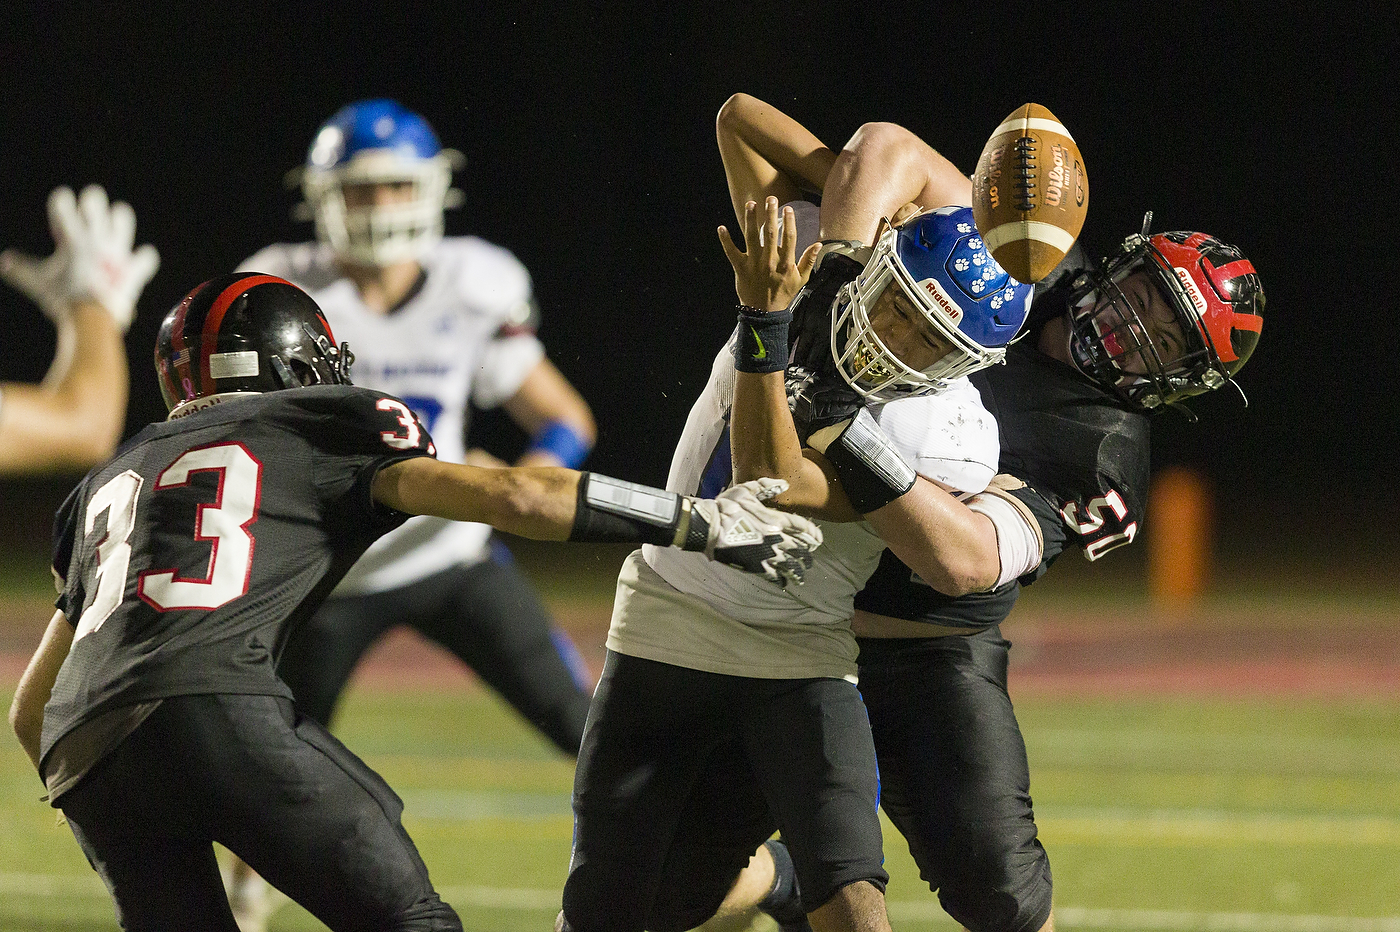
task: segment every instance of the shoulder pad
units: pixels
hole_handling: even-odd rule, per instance
[[[519,316],[521,306],[533,300],[532,281],[527,269],[511,251],[478,237],[468,236],[448,238],[439,243],[431,255],[423,260],[431,281],[442,280],[435,288],[447,287],[450,298],[462,301],[475,312],[497,318],[503,326],[512,318]]]
[[[271,245],[259,251],[239,265],[237,272],[259,272],[274,275],[290,281],[309,292],[318,292],[343,277],[329,248],[317,242],[307,242],[294,244],[280,243]]]
[[[979,372],[972,377],[988,407],[997,418],[1001,439],[1001,471],[1022,478],[1055,506],[1069,530],[1091,560],[1134,539],[1142,516],[1149,470],[1150,430],[1146,415],[1126,409],[1101,390],[1035,349],[1020,349],[1008,354],[1008,364]]]
[[[293,428],[315,446],[328,452],[347,454],[375,454],[414,453],[432,456],[436,452],[429,433],[413,412],[403,401],[382,392],[354,386],[314,386],[269,393],[266,397],[271,404],[265,414],[273,418],[284,417],[293,424]]]

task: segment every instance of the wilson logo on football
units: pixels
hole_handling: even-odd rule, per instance
[[[948,318],[956,324],[961,321],[963,311],[943,290],[935,279],[925,279],[920,283],[933,298],[935,302],[945,313]]]

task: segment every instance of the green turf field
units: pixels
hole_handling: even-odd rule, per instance
[[[1054,699],[1033,696],[1018,703],[1032,758],[1039,823],[1054,865],[1060,928],[1330,932],[1396,932],[1400,923],[1400,701],[1136,699]],[[567,801],[572,768],[492,698],[472,690],[426,693],[359,690],[347,697],[340,734],[397,788],[406,801],[406,822],[446,899],[457,907],[469,929],[540,930],[549,929],[566,869],[571,826]],[[104,893],[71,837],[38,798],[41,788],[15,742],[6,741],[0,754],[0,802],[5,830],[0,836],[0,929],[89,930],[116,927]],[[887,825],[891,917],[897,929],[954,929],[919,880],[898,836]],[[315,929],[321,926],[292,905],[273,917],[273,930]]]
[[[1351,688],[1339,694],[1224,698],[1199,687],[1185,695],[1136,692],[1067,696],[1012,673],[1013,690],[1030,752],[1038,821],[1056,873],[1057,928],[1181,932],[1400,932],[1400,690]],[[388,778],[406,801],[405,823],[422,850],[438,887],[473,929],[544,931],[551,927],[566,869],[571,826],[567,801],[573,768],[492,697],[458,683],[441,690],[353,689],[338,724],[342,738]],[[1400,653],[1393,631],[1400,607],[1385,561],[1344,555],[1287,568],[1238,562],[1227,575],[1233,583],[1187,620],[1155,617],[1144,599],[1140,553],[1097,565],[1070,558],[1027,594],[1007,634],[1032,653],[1038,649],[1032,628],[1053,631],[1058,619],[1132,627],[1227,631],[1247,618],[1253,631],[1332,632],[1292,653],[1261,642],[1248,648],[1277,661],[1337,647],[1334,667],[1345,681],[1370,660],[1394,665]],[[12,737],[0,741],[0,931],[115,929],[111,906],[68,831],[38,799],[42,789]],[[557,614],[596,661],[622,548],[572,548],[519,544],[516,553]],[[49,612],[48,578],[43,553],[0,553],[0,591],[13,608],[0,622],[0,639],[11,652],[32,650]],[[954,930],[922,883],[897,833],[887,826],[890,913],[895,929]],[[321,928],[293,905],[273,916],[274,931]],[[1120,644],[1105,666],[1133,663]],[[0,678],[0,701],[7,705],[13,684]]]

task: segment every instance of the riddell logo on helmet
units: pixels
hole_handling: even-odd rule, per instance
[[[936,280],[931,278],[924,280],[920,283],[946,315],[955,324],[959,323],[963,315],[962,309],[942,288]]]
[[[1208,308],[1205,298],[1187,270],[1173,265],[1173,272],[1183,285],[1191,300],[1199,316],[1204,316]]]

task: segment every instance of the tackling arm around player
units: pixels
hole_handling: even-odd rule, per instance
[[[0,383],[0,475],[87,468],[111,454],[121,435],[127,403],[128,371],[122,337],[134,314],[136,299],[158,265],[157,253],[149,244],[133,251],[135,220],[131,207],[121,202],[109,205],[104,189],[92,184],[76,198],[69,187],[55,188],[48,201],[49,220],[56,247],[53,255],[41,260],[7,249],[0,257],[0,277],[35,301],[58,331],[54,359],[40,384]]]
[[[1078,546],[1091,560],[1131,541],[1137,533],[1147,472],[1147,414],[1229,382],[1253,350],[1260,331],[1263,293],[1252,265],[1233,247],[1200,233],[1147,234],[1146,227],[1106,260],[1091,266],[1077,249],[1037,291],[1025,338],[1008,352],[1009,365],[979,371],[972,379],[1001,425],[1001,469],[1029,483],[1015,492],[1039,523],[1043,552],[1038,565],[986,593],[957,596],[923,584],[890,552],[857,598],[853,627],[859,636],[861,684],[882,766],[882,806],[907,839],[923,876],[952,916],[973,932],[1029,932],[1053,927],[1049,862],[1035,832],[1025,749],[1006,689],[1008,644],[997,626],[1011,610],[1021,586],[1035,580],[1063,550]],[[909,200],[925,207],[968,202],[970,184],[948,161],[904,128],[885,123],[864,125],[832,167],[822,202],[822,235],[840,238],[867,236]],[[772,912],[791,914],[791,905],[769,899]],[[793,882],[779,875],[773,889],[793,890]]]
[[[735,478],[741,481],[761,475],[781,476],[790,487],[775,503],[805,514],[837,521],[867,520],[889,547],[941,591],[959,594],[992,588],[1001,572],[997,525],[985,514],[969,509],[936,481],[917,475],[908,489],[865,512],[854,508],[831,461],[826,458],[839,423],[813,434],[803,447],[789,407],[784,370],[761,373],[740,372],[736,379],[732,429]],[[797,225],[792,207],[784,207],[780,224],[777,198],[769,194],[765,203],[767,218],[761,227],[754,201],[746,202],[744,213],[746,252],[738,250],[725,228],[720,228],[721,243],[735,271],[740,304],[770,313],[786,311],[810,274],[821,243],[813,244],[796,257]],[[889,321],[880,332],[881,341],[897,356],[921,370],[954,349],[944,336],[921,326],[917,314],[895,289],[888,289],[877,303],[872,322]]]
[[[874,243],[883,217],[905,222],[917,211],[888,208],[893,199],[916,208],[969,203],[970,182],[933,150],[894,149],[886,140],[900,128],[890,124],[866,124],[837,154],[793,119],[765,102],[740,92],[727,100],[717,116],[717,138],[736,215],[743,225],[748,253],[739,251],[726,229],[720,228],[720,241],[735,271],[740,303],[768,313],[786,309],[813,269],[822,243],[813,243],[797,258],[798,226],[792,207],[781,208],[787,222],[779,224],[779,204],[809,192],[821,195],[821,242]],[[989,589],[1001,576],[996,524],[983,513],[967,508],[937,482],[919,475],[908,492],[863,515],[886,543],[925,579],[942,591],[958,594]],[[735,476],[784,475],[792,486],[777,503],[803,512],[840,520],[856,519],[824,453],[832,437],[819,435],[820,448],[802,446],[792,420],[782,372],[739,375],[736,385],[734,444]],[[888,287],[871,308],[871,323],[882,343],[914,369],[923,369],[954,348],[947,335],[924,325],[909,299]],[[781,237],[764,237],[758,227],[781,230]],[[803,331],[820,341],[819,326]]]

